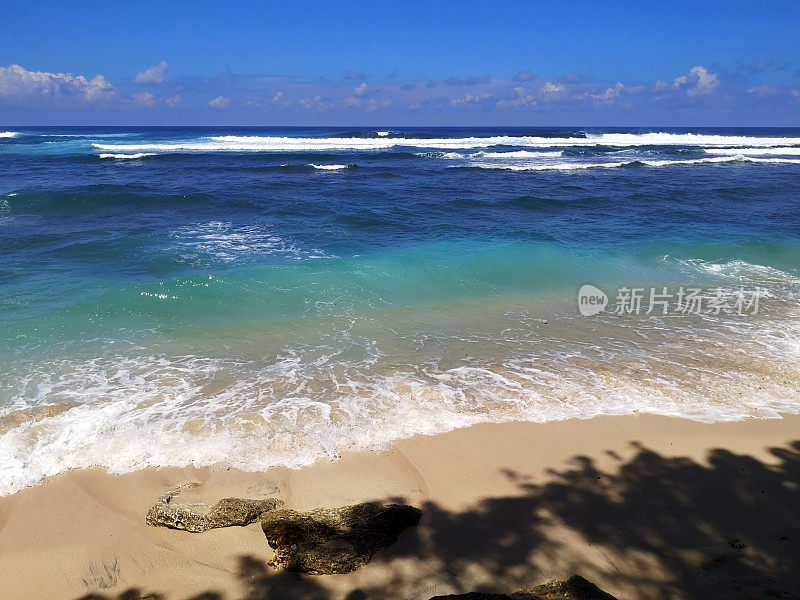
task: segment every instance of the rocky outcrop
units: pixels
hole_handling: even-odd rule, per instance
[[[439,596],[429,599],[432,600],[542,600],[538,598],[530,595],[521,594],[523,595],[511,594],[513,595],[479,592],[468,592],[470,593]]]
[[[177,503],[173,499],[184,490],[195,487],[200,484],[192,483],[181,485],[164,494],[148,512],[146,518],[147,525],[161,526],[193,532],[201,532],[215,528],[233,526],[245,526],[257,521],[266,513],[282,505],[282,501],[273,498],[260,500],[256,499],[225,498],[212,505],[201,503]]]
[[[589,581],[577,575],[574,575],[565,581],[554,580],[535,587],[528,590],[522,590],[514,593],[515,597],[526,594],[541,598],[541,600],[618,600]]]
[[[348,573],[369,562],[377,551],[395,543],[404,528],[418,524],[422,512],[412,506],[391,504],[365,503],[333,509],[318,509],[303,513],[290,510],[279,510],[266,513],[262,519],[262,527],[269,545],[275,552],[269,564],[283,569],[313,574],[337,574]]]
[[[527,600],[528,597],[531,600],[541,600],[530,596],[518,596],[503,594],[476,592],[468,592],[470,593],[439,596],[429,599],[432,600]]]
[[[465,594],[455,595],[437,596],[429,600],[617,600],[616,598],[605,592],[592,583],[582,577],[575,575],[565,581],[553,580],[530,589],[517,591],[511,594],[499,594],[472,592]]]

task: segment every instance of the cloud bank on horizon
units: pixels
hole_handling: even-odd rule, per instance
[[[501,12],[472,0],[462,0],[457,14],[448,3],[399,2],[390,6],[359,1],[325,3],[312,0],[272,4],[242,1],[234,11],[208,1],[103,5],[105,12],[93,12],[92,1],[77,7],[41,0],[0,12],[0,125],[46,124],[445,125],[800,125],[800,37],[792,19],[800,16],[800,4],[780,1],[757,9],[740,0],[700,6],[679,0],[669,10],[577,1],[568,7],[510,0]],[[29,43],[69,31],[61,46]],[[49,14],[50,20],[37,19],[40,12]]]
[[[115,84],[102,74],[78,75],[38,71],[14,64],[0,68],[0,114],[18,112],[49,123],[54,117],[75,115],[88,122],[207,122],[226,121],[242,123],[309,124],[383,123],[502,124],[559,123],[559,119],[586,124],[625,120],[626,114],[634,120],[649,117],[653,122],[678,119],[720,121],[719,116],[747,110],[782,115],[800,115],[800,85],[756,85],[736,76],[728,86],[723,76],[702,65],[694,65],[675,77],[644,83],[589,81],[573,73],[558,77],[541,77],[526,69],[510,77],[476,76],[463,78],[400,80],[345,73],[341,81],[269,76],[239,75],[229,72],[210,77],[167,77],[169,63],[165,60],[145,68],[126,81]]]

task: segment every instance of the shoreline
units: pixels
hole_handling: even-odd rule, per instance
[[[278,467],[254,474],[224,467],[147,469],[124,475],[111,475],[101,468],[70,471],[0,499],[0,598],[80,598],[91,593],[114,600],[131,588],[177,600],[213,592],[226,599],[273,597],[427,599],[435,595],[479,590],[506,592],[578,573],[619,598],[697,598],[715,589],[725,598],[725,586],[771,585],[779,591],[797,583],[800,525],[795,508],[800,500],[800,415],[729,422],[703,423],[680,418],[641,414],[546,422],[485,423],[432,436],[420,435],[394,442],[388,450],[353,453],[296,470]],[[220,529],[198,534],[146,526],[145,512],[168,488],[198,480],[200,500],[213,502],[224,497],[279,497],[290,509],[305,510],[376,500],[402,501],[423,509],[422,522],[369,564],[348,575],[301,576],[272,569],[264,564],[272,555],[258,524]]]

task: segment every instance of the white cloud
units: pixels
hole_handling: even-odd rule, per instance
[[[325,111],[330,107],[327,104],[323,103],[320,96],[316,96],[314,97],[305,97],[298,100],[298,104],[308,110],[316,109],[314,110]]]
[[[134,94],[132,97],[133,103],[140,106],[149,107],[153,107],[156,103],[154,94],[148,92],[144,92],[140,94]]]
[[[362,82],[361,84],[355,87],[353,91],[354,95],[359,96],[363,96],[367,93],[368,87],[366,83]]]
[[[720,85],[720,82],[717,75],[710,73],[702,66],[694,66],[690,72],[690,80],[695,81],[695,88],[688,90],[689,95],[697,96],[710,94],[712,92]]]
[[[551,94],[560,92],[564,90],[563,86],[547,81],[541,88],[541,92],[545,94]]]
[[[282,91],[278,91],[274,96],[272,100],[273,105],[274,104],[278,104],[281,100],[283,96],[283,92]]]
[[[688,95],[694,97],[709,95],[721,84],[717,74],[709,73],[705,67],[701,66],[695,66],[690,71],[689,75],[680,76],[675,79],[673,83],[673,87],[680,88],[685,85],[688,86],[686,89]],[[659,87],[659,84],[664,82],[657,82],[656,87]]]
[[[497,107],[502,108],[508,107],[529,106],[533,106],[537,103],[533,96],[527,95],[523,87],[519,86],[514,89],[517,95],[515,98],[508,100],[501,100],[497,102]]]
[[[566,88],[564,85],[547,81],[542,86],[539,90],[538,96],[541,101],[546,103],[555,102],[566,100],[566,96],[565,92]]]
[[[165,102],[170,106],[174,107],[181,104],[183,101],[182,97],[180,95],[176,95],[165,99]]]
[[[219,96],[208,102],[211,107],[222,109],[226,108],[230,103],[230,99],[223,96]]]
[[[134,80],[137,83],[144,83],[151,84],[160,83],[164,81],[169,64],[162,60],[158,64],[138,73]]]
[[[613,88],[611,87],[598,94],[590,94],[590,95],[594,102],[599,103],[611,104],[618,98],[619,98],[625,87],[621,82],[617,82]]]
[[[83,76],[74,76],[70,73],[57,73],[29,71],[18,65],[11,65],[7,67],[0,67],[0,99],[15,101],[41,100],[58,103],[65,103],[76,101],[90,103],[109,101],[116,93],[111,83],[106,80],[101,74],[90,80]]]
[[[345,101],[346,105],[348,106],[355,107],[357,108],[361,106],[361,100],[353,96],[349,96]]]

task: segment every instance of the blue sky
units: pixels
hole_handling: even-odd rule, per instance
[[[219,2],[117,1],[47,2],[7,0],[0,4],[0,124],[383,125],[800,125],[800,2],[567,2],[379,2]]]

